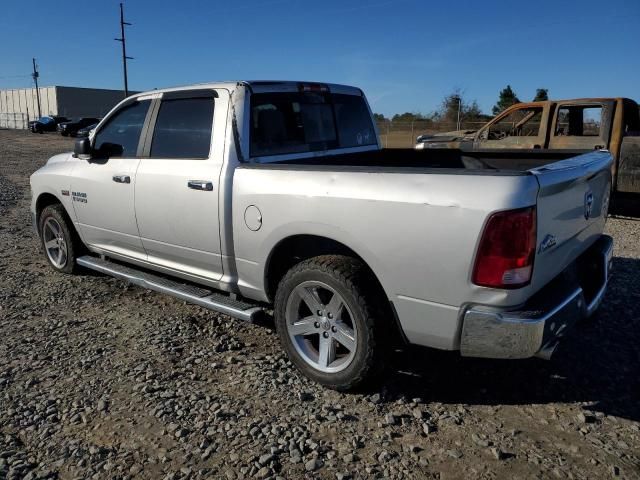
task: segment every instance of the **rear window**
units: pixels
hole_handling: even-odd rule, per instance
[[[255,94],[251,96],[251,157],[276,155],[372,145],[378,144],[368,109],[362,96],[313,92],[299,93],[273,93]]]

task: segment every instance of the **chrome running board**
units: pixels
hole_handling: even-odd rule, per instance
[[[209,289],[182,283],[178,281],[131,267],[92,256],[82,256],[77,259],[77,263],[82,266],[157,292],[164,293],[211,310],[251,322],[255,321],[255,316],[263,312],[262,308],[250,303],[234,299],[227,295],[215,292]]]

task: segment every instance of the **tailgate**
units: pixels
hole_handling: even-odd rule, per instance
[[[540,187],[537,202],[537,247],[531,284],[535,291],[547,284],[600,237],[604,229],[610,196],[612,158],[609,152],[601,150],[588,153],[541,167],[529,170],[537,179]]]

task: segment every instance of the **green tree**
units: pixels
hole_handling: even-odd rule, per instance
[[[503,111],[507,108],[513,105],[521,102],[520,100],[512,89],[510,85],[507,85],[506,88],[502,89],[499,94],[499,98],[497,103],[492,109],[493,114],[496,115]]]
[[[389,120],[382,114],[378,113],[374,113],[373,116],[375,121],[378,122],[383,122]]]
[[[397,122],[395,121],[402,122],[410,122],[420,120],[425,120],[428,118],[423,115],[424,114],[418,113],[407,112],[400,114],[396,114],[392,117],[392,121]]]
[[[482,118],[482,113],[476,100],[468,101],[465,99],[460,89],[454,89],[453,92],[445,96],[441,103],[440,108],[431,115],[434,120],[453,124],[458,122],[458,114],[460,122],[469,121],[476,121]]]
[[[548,89],[544,88],[538,88],[536,91],[535,97],[534,97],[533,101],[545,101],[549,100],[548,93]]]

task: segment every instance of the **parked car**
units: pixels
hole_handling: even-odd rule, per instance
[[[75,118],[70,121],[59,123],[57,127],[62,136],[76,136],[77,132],[81,129],[86,127],[90,125],[94,125],[98,123],[100,119],[93,117],[78,117],[80,118]]]
[[[28,122],[28,126],[32,133],[42,133],[52,131],[56,131],[58,123],[70,121],[67,117],[61,116],[43,116],[37,120]]]
[[[82,128],[77,131],[76,136],[77,137],[81,138],[86,137],[88,137],[91,131],[97,127],[98,123],[95,123],[88,126]]]
[[[310,379],[343,391],[375,378],[394,339],[444,350],[457,350],[464,356],[499,358],[549,357],[571,324],[596,312],[606,290],[613,240],[603,234],[609,201],[612,154],[598,150],[576,156],[550,151],[544,158],[525,151],[512,153],[506,166],[492,150],[477,155],[479,162],[468,164],[458,150],[381,150],[369,107],[361,89],[341,85],[287,82],[232,82],[161,90],[135,95],[121,102],[100,122],[91,137],[77,140],[74,153],[56,155],[31,176],[33,219],[48,263],[58,272],[73,273],[83,266],[250,322],[273,305],[277,334],[291,361]]]
[[[550,154],[571,156],[599,149],[607,149],[613,155],[612,170],[613,177],[612,192],[617,198],[631,194],[640,194],[640,114],[637,102],[627,98],[585,98],[569,100],[557,100],[516,104],[501,113],[477,131],[453,132],[418,137],[415,148],[454,148],[464,150],[471,160],[476,154],[498,149],[502,154],[501,165],[508,167],[510,152],[528,151],[531,158],[543,157]]]

